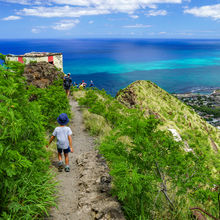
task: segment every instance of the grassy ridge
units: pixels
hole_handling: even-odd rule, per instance
[[[168,93],[153,83],[149,81],[136,81],[123,90],[120,91],[117,95],[117,100],[129,107],[137,107],[143,110],[146,115],[155,115],[159,120],[163,121],[163,125],[159,126],[162,130],[172,129],[176,129],[180,135],[182,139],[188,143],[189,147],[193,149],[198,155],[206,154],[210,156],[210,160],[211,166],[216,167],[217,170],[220,170],[219,152],[220,140],[220,134],[217,128],[214,127],[209,124],[203,119],[190,107],[186,105],[173,96]],[[132,106],[130,105],[129,100],[130,96],[132,96]],[[217,145],[217,150],[214,145]]]
[[[218,130],[214,127],[207,123],[190,107],[186,105],[180,101],[175,97],[171,95],[159,87],[155,84],[149,81],[136,81],[123,90],[120,91],[117,95],[117,100],[129,107],[135,107],[135,105],[144,110],[147,115],[153,114],[157,116],[160,120],[164,121],[162,129],[175,128],[182,136],[186,138],[192,131],[198,135],[208,137],[212,138],[220,146],[220,136]],[[129,102],[129,93],[133,98],[133,106]],[[211,141],[207,139],[207,143],[211,146]]]
[[[28,87],[25,79],[22,75],[24,69],[24,65],[17,62],[10,62],[5,65],[0,66],[0,140],[0,218],[5,219],[39,219],[46,214],[49,207],[55,205],[54,199],[54,193],[56,192],[55,183],[53,179],[53,175],[49,170],[50,163],[49,154],[45,148],[45,139],[46,129],[51,128],[51,121],[55,121],[58,114],[62,112],[70,113],[68,101],[63,91],[61,86],[54,85],[42,90],[32,87]],[[29,101],[34,93],[36,100]]]
[[[205,210],[214,216],[218,217],[218,192],[214,186],[219,186],[219,177],[216,172],[219,168],[218,161],[218,155],[214,153],[206,143],[206,147],[198,145],[204,141],[199,142],[200,136],[192,140],[188,140],[196,145],[195,152],[191,152],[187,153],[183,150],[182,143],[175,142],[171,134],[161,128],[165,127],[166,120],[156,119],[158,115],[146,117],[146,112],[144,108],[137,108],[129,109],[110,96],[106,95],[104,91],[94,90],[84,92],[80,91],[74,94],[78,99],[80,104],[88,109],[86,112],[86,124],[89,129],[92,129],[92,133],[98,134],[102,136],[99,148],[101,152],[107,160],[113,177],[113,188],[112,193],[117,195],[123,206],[127,219],[192,219],[191,207],[199,207]],[[98,118],[102,123],[95,122]],[[173,98],[166,95],[168,100]],[[175,117],[180,113],[177,110]],[[158,89],[156,95],[160,96]],[[143,96],[139,101],[143,101]],[[102,132],[107,129],[108,132]],[[187,106],[182,106],[187,109]],[[133,101],[128,98],[132,103]],[[157,107],[159,106],[157,101]]]

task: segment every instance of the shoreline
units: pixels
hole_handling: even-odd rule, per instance
[[[185,92],[179,93],[177,92],[169,93],[173,95],[177,95],[181,97],[181,96],[184,97],[191,96],[189,97],[198,96],[208,96],[213,95],[220,94],[220,86],[219,88],[211,89],[209,90],[213,90],[207,93],[195,92]]]
[[[220,89],[214,89],[212,93],[205,95],[206,94],[194,93],[185,93],[177,94],[179,93],[171,94],[187,105],[193,108],[197,114],[198,114],[205,120],[210,124],[219,129],[220,129]]]

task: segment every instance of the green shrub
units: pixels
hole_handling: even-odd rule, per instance
[[[66,113],[70,118],[71,116],[70,107],[69,102],[63,89],[62,84],[62,80],[58,80],[53,83],[53,85],[49,86],[48,87],[43,89],[32,86],[32,85],[28,87],[28,94],[29,98],[32,102],[36,102],[38,106],[40,106],[42,117],[43,115],[43,120],[45,128],[51,130],[49,131],[53,130],[56,124],[56,120],[60,113]]]
[[[183,144],[175,142],[171,136],[165,132],[158,130],[158,126],[161,122],[153,117],[145,118],[143,112],[137,109],[129,109],[119,103],[113,98],[109,96],[102,91],[96,90],[86,91],[86,96],[80,98],[79,103],[88,109],[92,114],[96,114],[104,117],[112,129],[101,142],[99,149],[107,160],[113,180],[113,184],[112,193],[117,196],[121,203],[126,215],[127,219],[191,219],[191,214],[190,207],[199,207],[204,209],[213,215],[217,217],[218,209],[218,192],[211,190],[214,185],[219,185],[219,176],[215,175],[217,169],[218,171],[217,158],[211,158],[210,150],[203,139],[198,143],[203,145],[199,147],[194,145],[198,144],[196,137],[191,135],[189,130],[188,136],[191,140],[191,147],[196,151],[187,153],[183,149]],[[121,138],[126,136],[131,140],[129,144],[120,140]]]
[[[54,195],[56,191],[55,182],[49,168],[50,164],[49,155],[45,148],[45,128],[51,128],[51,122],[55,121],[57,116],[63,111],[69,113],[69,106],[66,96],[62,94],[59,87],[60,83],[58,82],[54,85],[44,90],[37,89],[33,87],[28,87],[25,79],[22,75],[24,70],[24,65],[18,62],[7,62],[7,64],[0,65],[0,156],[0,218],[7,219],[40,219],[46,214],[48,209],[55,204],[54,199]],[[34,97],[36,98],[31,101],[29,100]]]
[[[38,61],[32,60],[28,63],[32,64],[36,64],[37,62]]]

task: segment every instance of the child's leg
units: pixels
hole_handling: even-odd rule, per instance
[[[68,97],[70,94],[70,90],[69,88],[67,95]]]
[[[64,153],[65,159],[65,165],[68,166],[69,166],[69,160],[68,153]]]
[[[67,148],[69,149],[64,149],[65,163],[65,170],[66,172],[70,172],[69,163],[69,159],[68,154],[70,151],[70,147]]]
[[[62,149],[58,149],[58,161],[59,159],[58,166],[58,171],[60,171],[61,172],[63,168],[62,155]]]
[[[62,153],[58,152],[58,159],[60,163],[62,160]]]

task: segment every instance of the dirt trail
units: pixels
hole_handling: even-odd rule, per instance
[[[57,180],[60,182],[58,200],[58,208],[53,208],[48,219],[61,220],[87,220],[91,219],[90,217],[85,215],[83,217],[82,215],[78,216],[77,210],[79,193],[79,176],[80,176],[78,167],[76,163],[76,158],[81,154],[89,151],[94,149],[94,142],[93,138],[89,136],[84,127],[83,123],[82,114],[80,111],[78,104],[74,100],[70,99],[71,110],[74,114],[74,117],[69,124],[70,127],[73,133],[73,145],[74,153],[69,154],[70,171],[68,174],[64,171],[60,172],[57,176]],[[57,165],[57,160],[54,164]],[[63,160],[64,162],[64,157]]]
[[[110,188],[111,178],[108,173],[108,168],[104,160],[94,148],[95,145],[93,137],[89,136],[85,129],[81,112],[77,102],[70,98],[71,111],[75,114],[69,125],[73,132],[73,143],[74,153],[69,154],[71,172],[67,173],[64,171],[57,174],[57,179],[60,183],[59,188],[58,203],[58,209],[54,207],[51,209],[50,216],[45,219],[52,220],[72,220],[113,219],[118,219],[116,220],[124,219],[120,206],[116,199],[112,198],[109,193]],[[57,166],[57,160],[53,165]]]

